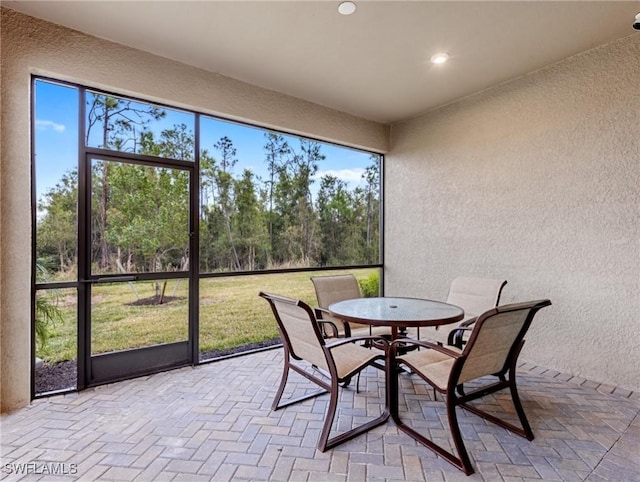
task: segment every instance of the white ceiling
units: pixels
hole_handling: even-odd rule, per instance
[[[631,27],[636,13],[640,12],[640,1],[387,1],[359,0],[357,12],[350,16],[338,15],[336,1],[19,1],[2,1],[4,6],[100,37],[375,121],[390,123],[414,116],[473,93],[533,71],[569,56],[634,33]],[[438,66],[430,63],[429,58],[436,52],[448,52],[450,61]]]

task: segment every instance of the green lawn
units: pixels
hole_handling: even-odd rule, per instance
[[[257,296],[260,290],[267,291],[303,300],[313,306],[316,302],[313,287],[309,277],[315,274],[336,274],[340,272],[306,272],[203,279],[200,283],[200,351],[228,349],[273,338],[278,336],[276,324],[267,302]],[[126,283],[110,285],[95,285],[93,289],[92,318],[92,354],[145,346],[161,343],[186,340],[188,336],[188,285],[186,280],[169,280],[164,294],[172,299],[163,304],[140,304],[139,299],[149,299],[155,295],[155,284],[151,282],[135,282],[132,286]],[[63,315],[63,321],[56,324],[46,346],[38,349],[37,356],[51,362],[75,359],[77,355],[77,306],[75,290],[57,290],[58,305]],[[377,272],[377,268],[352,271],[358,279],[363,279]]]

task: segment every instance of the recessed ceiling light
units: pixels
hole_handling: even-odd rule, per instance
[[[431,62],[435,64],[440,64],[444,63],[448,60],[449,56],[448,54],[444,53],[438,53],[431,57]]]
[[[357,8],[355,3],[350,1],[344,1],[339,4],[338,8],[338,12],[343,15],[349,15],[353,14],[356,10],[356,8]]]

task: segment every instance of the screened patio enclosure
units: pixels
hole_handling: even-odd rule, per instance
[[[35,395],[63,389],[77,389],[192,364],[280,343],[276,327],[260,304],[256,293],[265,288],[295,293],[312,303],[313,291],[309,277],[324,270],[352,272],[378,292],[381,263],[380,173],[382,156],[242,124],[44,78],[34,77],[34,236],[34,323]]]

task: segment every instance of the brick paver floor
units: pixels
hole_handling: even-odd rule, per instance
[[[9,480],[239,481],[244,480],[303,481],[530,481],[537,480],[640,481],[640,395],[522,363],[518,377],[521,396],[536,437],[531,443],[464,411],[459,411],[459,419],[476,474],[468,477],[396,429],[392,421],[323,454],[315,449],[328,399],[327,395],[274,412],[269,409],[281,375],[282,353],[280,348],[190,368],[181,369],[91,389],[82,392],[39,399],[25,408],[1,417],[0,479]],[[403,415],[443,445],[449,443],[444,406],[415,376],[401,375]],[[339,430],[377,414],[383,405],[384,378],[382,372],[370,367],[363,375],[360,394],[350,387],[342,391],[340,409],[334,428]],[[514,412],[504,394],[499,393],[476,402],[488,409],[499,409],[511,416]],[[291,375],[292,393],[305,391],[311,385],[298,375]]]

